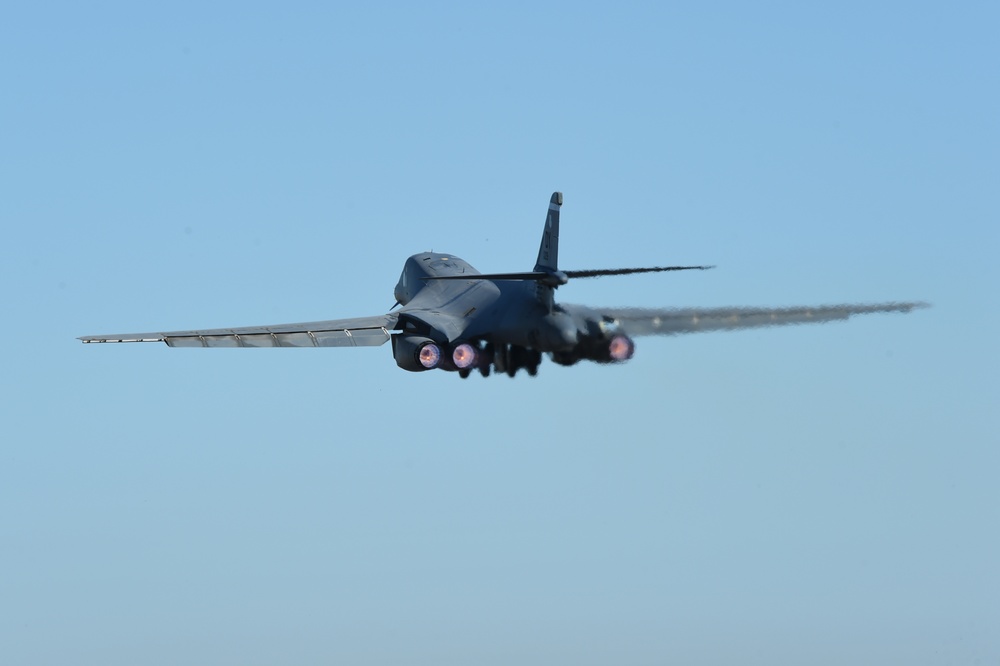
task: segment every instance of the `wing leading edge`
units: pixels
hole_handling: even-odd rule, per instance
[[[85,336],[78,338],[85,343],[158,342],[164,342],[171,347],[257,348],[268,347],[350,347],[382,345],[390,339],[390,331],[396,324],[399,315],[388,314],[372,317],[274,325],[268,326],[162,332]]]
[[[847,319],[853,315],[894,312],[907,313],[914,309],[929,307],[925,302],[892,302],[876,304],[848,304],[808,307],[802,306],[775,308],[732,307],[712,308],[663,309],[623,308],[597,309],[604,315],[615,319],[630,336],[655,335],[665,335],[812,323],[823,323]]]

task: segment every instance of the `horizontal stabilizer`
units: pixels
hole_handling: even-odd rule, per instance
[[[628,268],[546,272],[540,271],[484,274],[461,274],[421,277],[424,281],[437,280],[472,280],[515,281],[519,280],[532,281],[537,281],[556,286],[565,284],[571,278],[584,278],[658,272],[690,270],[708,270],[715,266],[670,266],[663,267]]]
[[[714,268],[714,266],[670,266],[668,267],[628,268],[610,269],[583,270],[575,271],[564,271],[568,278],[582,278],[643,273],[675,271],[690,270],[706,270]]]

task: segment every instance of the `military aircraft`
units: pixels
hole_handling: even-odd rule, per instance
[[[396,302],[387,314],[369,317],[254,327],[85,336],[80,338],[84,343],[138,342],[164,342],[171,347],[376,347],[390,340],[396,365],[408,371],[447,370],[466,378],[475,370],[487,377],[492,369],[512,377],[521,369],[534,376],[545,352],[558,364],[570,366],[582,360],[604,363],[621,363],[634,356],[634,337],[846,320],[852,315],[885,312],[907,312],[927,304],[912,302],[773,308],[734,307],[677,309],[595,308],[554,302],[555,289],[572,279],[654,272],[708,269],[712,266],[672,266],[565,271],[558,268],[558,243],[562,193],[556,191],[551,197],[536,263],[531,272],[483,274],[455,255],[426,252],[408,257],[394,291]]]

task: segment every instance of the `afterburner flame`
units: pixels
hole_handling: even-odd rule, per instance
[[[477,351],[470,343],[463,343],[456,346],[452,353],[452,359],[456,367],[460,369],[465,369],[475,365],[477,358]]]
[[[631,339],[624,335],[616,335],[609,341],[609,354],[612,360],[617,361],[622,361],[630,359],[634,352],[634,344]]]
[[[441,357],[441,352],[439,347],[433,343],[426,343],[419,350],[417,356],[418,361],[424,368],[431,369],[435,368],[439,364]]]

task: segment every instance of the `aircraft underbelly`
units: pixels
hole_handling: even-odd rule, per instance
[[[550,312],[538,301],[521,302],[520,307],[512,308],[504,313],[503,317],[493,328],[491,338],[494,342],[522,346],[544,352],[565,351],[575,347],[579,338],[578,327],[572,318],[557,312]]]

